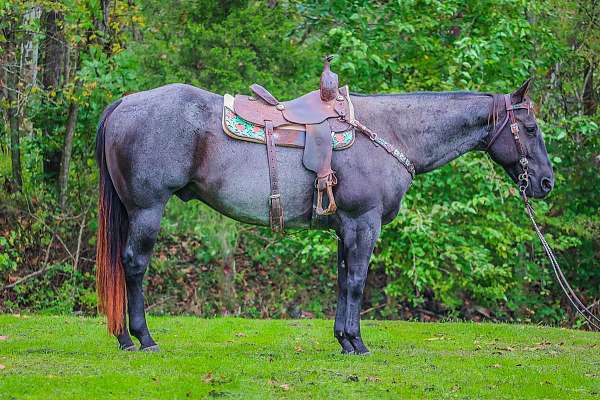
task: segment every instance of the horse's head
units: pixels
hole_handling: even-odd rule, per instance
[[[510,95],[494,95],[493,104],[490,116],[494,126],[487,142],[487,151],[493,159],[505,169],[514,182],[525,189],[527,196],[542,198],[549,194],[554,184],[554,176],[541,131],[537,123],[533,110],[531,101],[527,94],[532,80],[528,79],[520,88]]]

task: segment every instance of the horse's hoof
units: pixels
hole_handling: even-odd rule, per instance
[[[158,345],[156,344],[151,346],[145,347],[140,347],[140,350],[146,352],[159,352],[160,349]]]
[[[361,338],[357,337],[350,340],[350,341],[354,349],[355,354],[360,355],[369,355],[370,353],[369,349],[365,346]]]
[[[128,352],[134,352],[138,351],[138,348],[134,345],[133,344],[126,347],[120,347],[120,350]]]

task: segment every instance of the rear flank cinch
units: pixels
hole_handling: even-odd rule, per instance
[[[106,121],[110,115],[120,105],[121,99],[108,107],[102,117],[97,130],[96,145],[96,158],[99,169],[99,203],[96,260],[96,283],[98,299],[98,308],[100,312],[106,315],[108,331],[113,334],[121,334],[124,329],[124,317],[126,309],[126,290],[124,269],[122,261],[122,252],[127,239],[128,217],[126,210],[115,189],[108,170],[105,152],[105,127]]]

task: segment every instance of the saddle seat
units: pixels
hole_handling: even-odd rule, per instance
[[[280,197],[276,169],[277,165],[275,149],[276,145],[304,148],[303,163],[307,169],[316,173],[316,200],[313,206],[313,217],[334,214],[337,208],[332,189],[337,183],[335,172],[331,169],[332,149],[339,150],[350,147],[354,140],[354,128],[346,120],[354,120],[354,113],[347,86],[339,88],[337,75],[330,70],[331,55],[325,60],[320,89],[312,91],[295,99],[281,102],[266,89],[258,84],[253,84],[250,88],[255,96],[237,95],[233,98],[229,95],[225,95],[224,100],[223,126],[226,134],[237,139],[267,144],[267,152],[271,185],[270,208],[270,218],[271,228],[275,231],[283,231],[283,210]],[[328,206],[324,208],[323,193],[327,193]]]
[[[324,102],[320,99],[320,90],[315,90],[290,101],[278,102],[274,105],[266,102],[262,96],[256,96],[236,95],[233,103],[233,111],[240,117],[249,122],[264,127],[264,121],[268,120],[272,122],[275,129],[282,127],[295,125],[302,126],[319,124],[327,121],[332,132],[340,132],[351,130],[352,126],[340,118],[354,113],[349,99],[347,86],[339,89],[339,93],[334,101]],[[261,86],[255,84],[251,86],[252,92],[263,91],[269,93]]]
[[[248,121],[259,124],[270,118],[275,127],[286,124],[293,123],[304,125],[320,123],[328,119],[333,119],[339,121],[340,116],[345,117],[348,112],[346,87],[342,88],[344,95],[339,93],[334,100],[325,102],[321,100],[320,90],[315,90],[293,100],[280,102],[273,97],[266,89],[259,85],[254,84],[250,87],[256,96],[237,95],[234,104],[236,113]]]

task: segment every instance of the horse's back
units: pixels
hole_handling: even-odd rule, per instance
[[[150,207],[159,202],[165,202],[172,192],[186,185],[193,174],[195,163],[194,153],[200,136],[219,124],[218,111],[222,104],[222,97],[195,87],[183,84],[171,84],[154,89],[125,96],[107,121],[105,135],[107,160],[110,173],[120,197],[129,209]]]

